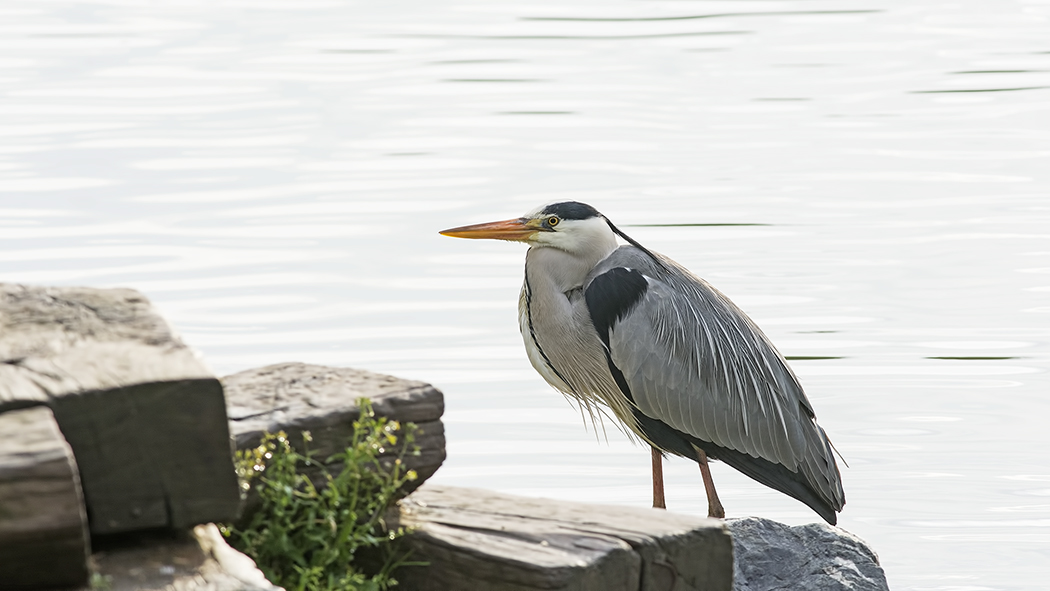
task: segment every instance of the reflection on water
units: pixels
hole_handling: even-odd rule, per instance
[[[594,433],[528,366],[518,337],[515,308],[524,252],[514,244],[467,244],[438,237],[437,229],[517,215],[544,202],[571,198],[592,203],[640,242],[693,268],[744,307],[792,361],[832,438],[849,463],[844,478],[848,501],[840,523],[875,544],[894,589],[1029,589],[1044,586],[1049,552],[1047,447],[1050,262],[1050,4],[1040,0],[985,3],[677,0],[673,2],[390,2],[359,6],[324,0],[214,1],[140,5],[91,0],[46,3],[11,0],[0,8],[0,280],[47,284],[127,285],[146,292],[219,373],[287,360],[365,367],[434,382],[448,394],[449,461],[435,479],[520,493],[644,506],[648,501],[648,455],[609,426]],[[815,520],[805,508],[717,464],[714,469],[730,515],[759,514],[794,523]],[[667,465],[668,503],[676,511],[703,513],[705,496],[695,466],[676,460]]]

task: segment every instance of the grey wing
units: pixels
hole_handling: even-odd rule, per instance
[[[662,265],[630,247],[620,248],[596,269],[591,281],[615,268],[629,268],[645,277],[646,290],[632,307],[606,328],[610,359],[626,380],[640,412],[701,440],[777,464],[799,474],[833,506],[840,509],[845,500],[828,438],[814,420],[813,410],[794,374],[767,338],[752,321],[723,294],[668,259],[661,259]]]

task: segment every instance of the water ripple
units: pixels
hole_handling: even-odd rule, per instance
[[[447,240],[439,229],[518,215],[542,203],[569,199],[590,202],[645,245],[680,261],[748,310],[796,371],[824,426],[853,467],[842,470],[849,501],[840,524],[872,543],[896,588],[1034,589],[1045,583],[1045,566],[1030,559],[1032,544],[1044,544],[1048,495],[1045,469],[1050,353],[1047,306],[1050,73],[1046,2],[751,2],[433,2],[352,4],[330,0],[232,0],[149,4],[7,1],[0,12],[0,202],[0,281],[133,287],[146,293],[219,374],[289,360],[365,368],[433,382],[446,393],[449,457],[437,481],[548,496],[646,506],[649,456],[610,426],[607,433],[582,428],[579,412],[538,378],[522,351],[516,309],[525,250],[515,244]],[[802,524],[816,518],[805,507],[717,463],[712,467],[728,510]],[[667,461],[668,499],[677,511],[704,514],[703,489],[694,463]]]

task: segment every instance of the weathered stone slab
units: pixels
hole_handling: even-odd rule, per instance
[[[808,591],[888,591],[887,581],[876,554],[863,540],[844,530],[819,523],[792,527],[770,520],[753,517],[728,520],[727,524],[733,536],[736,561],[734,590],[739,591],[778,591],[786,589],[804,589]]]
[[[405,568],[398,576],[405,588],[418,590],[481,589],[495,591],[569,590],[580,591],[728,591],[732,588],[733,560],[732,541],[723,522],[652,509],[596,505],[512,496],[484,490],[427,485],[401,501],[400,525],[415,529],[406,539],[415,559],[429,561],[429,566]]]
[[[0,589],[76,586],[87,582],[89,547],[88,527],[75,459],[48,407],[39,406],[0,413]]]
[[[102,588],[112,591],[284,591],[268,581],[250,558],[228,546],[214,524],[195,526],[192,532],[180,531],[152,532],[128,534],[100,549],[93,557],[97,569],[96,579]]]
[[[204,522],[228,520],[234,517],[239,503],[238,487],[230,455],[229,435],[221,386],[192,351],[180,341],[143,295],[128,289],[47,288],[0,284],[0,411],[42,404],[50,407],[78,462],[92,533],[109,533],[161,526],[185,527]]]
[[[257,446],[266,432],[286,431],[293,446],[301,447],[303,431],[310,431],[312,438],[310,446],[322,460],[344,449],[353,431],[353,423],[361,414],[356,402],[359,397],[369,397],[376,415],[417,423],[416,443],[421,455],[405,458],[406,467],[417,471],[418,479],[406,485],[406,494],[417,487],[437,470],[445,459],[444,427],[440,419],[444,409],[443,393],[428,384],[360,370],[294,363],[283,363],[245,371],[222,378],[226,393],[231,432],[238,450]]]

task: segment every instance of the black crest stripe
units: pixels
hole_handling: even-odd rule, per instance
[[[600,213],[593,207],[583,203],[571,201],[550,204],[544,208],[544,213],[555,215],[564,220],[584,220],[600,216]]]
[[[652,252],[630,237],[623,232],[610,221],[606,217],[605,219],[606,223],[613,232],[625,240],[629,243],[643,252],[648,256],[662,269],[666,271],[669,271],[665,263]]]

